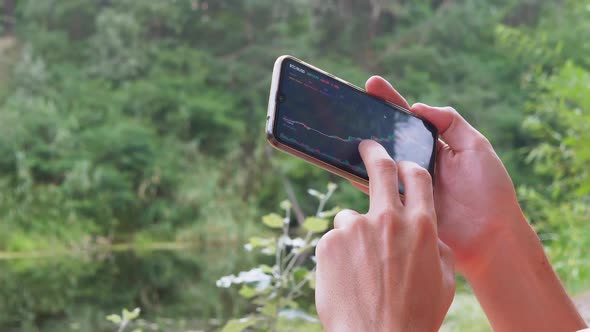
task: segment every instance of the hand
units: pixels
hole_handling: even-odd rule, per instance
[[[316,303],[320,318],[326,331],[438,331],[454,295],[455,280],[452,254],[449,248],[438,239],[431,180],[429,173],[418,165],[410,162],[395,163],[381,145],[372,141],[363,141],[359,148],[370,178],[370,211],[363,215],[351,210],[344,210],[337,214],[334,221],[335,229],[324,235],[317,246]],[[400,180],[406,187],[405,202],[401,202],[398,192],[398,166]]]
[[[439,141],[436,161],[434,197],[438,220],[439,237],[453,250],[456,260],[457,270],[465,274],[476,270],[485,260],[490,243],[498,241],[516,223],[527,224],[522,214],[512,182],[506,170],[487,139],[470,125],[452,107],[436,108],[421,104],[416,104],[410,107],[403,97],[386,81],[379,77],[372,77],[366,84],[367,92],[376,96],[390,101],[408,109],[434,124],[445,143]],[[368,190],[357,185],[360,189]]]
[[[523,215],[511,180],[506,170],[487,139],[470,125],[451,107],[438,108],[416,103],[410,108],[406,101],[383,78],[373,77],[367,83],[367,92],[409,109],[436,126],[444,142],[439,142],[435,178],[434,198],[438,222],[439,236],[453,251],[457,260],[457,269],[467,278],[493,327],[494,331],[573,331],[586,326],[552,268],[536,234]]]

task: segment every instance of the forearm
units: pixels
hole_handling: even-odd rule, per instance
[[[495,242],[487,248],[486,253],[487,257],[476,271],[465,274],[495,331],[576,331],[586,326],[552,268],[544,252],[541,244],[536,234],[523,218],[512,223],[510,231],[502,233]]]

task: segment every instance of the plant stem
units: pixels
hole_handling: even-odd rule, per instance
[[[123,320],[121,323],[117,332],[123,332],[128,324],[130,322],[127,320]]]
[[[288,221],[283,223],[283,232],[282,234],[277,241],[276,250],[276,263],[278,270],[280,276],[282,273],[282,267],[284,260],[283,261],[284,247],[284,238],[288,237],[289,226],[290,220],[290,209],[287,209],[285,215],[285,220]]]
[[[289,234],[290,220],[290,209],[286,209],[285,220],[283,224],[283,233],[279,238],[277,242],[276,257],[276,264],[278,271],[278,275],[276,278],[278,281],[279,286],[277,287],[275,282],[277,294],[277,302],[274,317],[271,317],[269,324],[269,331],[276,332],[276,328],[280,310],[282,293],[285,286],[285,282],[284,281],[287,270],[283,268],[283,263],[289,260],[290,253],[284,257],[285,249],[284,239],[288,238]]]
[[[332,195],[334,191],[333,190],[329,190],[326,194],[320,201],[315,215],[316,217],[320,217],[320,216],[324,209],[325,205]]]
[[[302,280],[291,290],[287,296],[288,301],[292,300],[295,295],[305,284],[309,280],[308,277],[307,277]],[[309,272],[309,274],[314,273],[316,269],[315,266]]]

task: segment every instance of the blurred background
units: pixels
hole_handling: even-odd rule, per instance
[[[328,205],[366,210],[367,198],[339,178],[270,149],[264,139],[263,131],[272,65],[277,56],[289,53],[360,86],[373,73],[385,77],[412,103],[419,101],[435,105],[452,105],[490,139],[511,174],[528,218],[535,226],[556,269],[572,296],[590,290],[590,85],[590,2],[586,0],[421,0],[417,1],[395,0],[0,0],[0,331],[117,331],[117,327],[104,316],[140,306],[142,331],[218,331],[228,319],[242,317],[257,310],[255,302],[236,287],[218,288],[215,283],[221,276],[248,269],[270,258],[243,249],[251,235],[275,236],[260,222],[262,216],[279,210],[279,202],[289,198],[299,214],[313,215],[317,201],[306,193],[309,188],[322,189],[331,181],[339,185]],[[490,331],[466,283],[459,276],[458,295],[442,330]],[[313,297],[307,292],[300,304],[313,316]],[[294,323],[282,328],[291,331],[311,329]]]

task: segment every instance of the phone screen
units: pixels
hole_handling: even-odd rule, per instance
[[[308,154],[315,158],[368,180],[367,172],[357,147],[362,140],[373,140],[379,142],[395,161],[407,160],[415,162],[433,173],[436,132],[432,126],[420,119],[395,108],[396,107],[291,59],[285,59],[282,64],[281,73],[276,102],[277,107],[273,134],[279,142]]]

